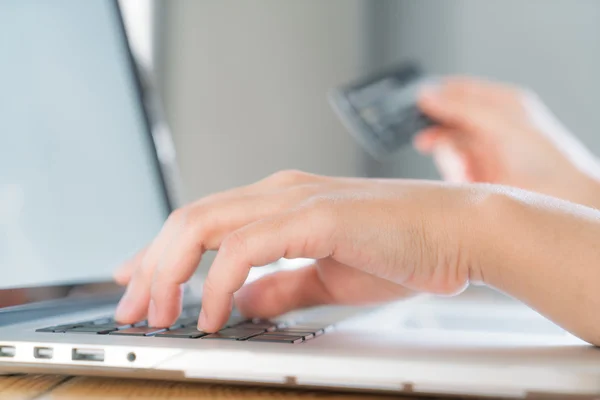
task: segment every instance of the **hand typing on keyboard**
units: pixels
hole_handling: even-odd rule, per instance
[[[450,295],[464,290],[469,276],[479,276],[465,252],[459,257],[461,243],[467,240],[464,228],[470,206],[475,200],[473,188],[448,187],[433,183],[324,177],[292,171],[279,173],[252,185],[207,197],[174,212],[152,244],[124,266],[117,274],[117,281],[129,285],[115,316],[123,323],[132,323],[147,318],[151,326],[168,327],[177,319],[181,308],[181,284],[189,279],[205,250],[219,248],[219,253],[206,279],[198,327],[207,332],[215,332],[225,323],[232,308],[235,293],[238,309],[245,315],[268,318],[299,308],[323,304],[354,304],[383,302],[413,295],[416,290]],[[318,259],[314,265],[297,270],[274,273],[241,289],[251,267],[275,262],[282,257],[293,258],[301,257]]]
[[[600,228],[579,215],[586,214],[574,205],[568,205],[536,195],[488,185],[448,186],[442,183],[413,181],[333,178],[294,172],[282,172],[249,186],[210,196],[174,212],[154,242],[120,270],[116,278],[128,287],[115,316],[121,323],[133,323],[147,317],[151,327],[170,327],[178,317],[182,304],[180,285],[189,279],[206,249],[220,249],[205,282],[199,327],[206,332],[216,332],[226,323],[236,294],[236,306],[244,315],[268,318],[294,309],[323,304],[360,304],[390,301],[421,292],[449,295],[459,293],[472,281],[484,281],[532,303],[552,316],[551,290],[523,291],[528,282],[545,287],[565,279],[560,266],[556,267],[559,278],[552,271],[552,256],[560,246],[551,240],[556,229],[568,232],[560,243],[567,253],[589,241],[581,232],[600,232]],[[296,270],[276,272],[241,288],[251,268],[276,261],[281,258],[316,258],[314,265]],[[540,248],[540,242],[553,248],[541,247],[539,263],[529,261],[530,248]],[[522,260],[517,256],[521,248],[527,249]],[[545,266],[536,275],[535,265]],[[557,312],[558,320],[565,317]]]
[[[225,326],[235,301],[238,310],[246,316],[268,318],[299,308],[325,304],[370,304],[399,299],[420,292],[448,295],[460,293],[471,282],[480,282],[497,288],[527,303],[556,323],[587,341],[600,345],[600,321],[595,314],[600,304],[600,294],[598,290],[600,249],[595,238],[600,237],[600,211],[545,196],[497,185],[439,183],[422,181],[334,178],[292,171],[278,173],[251,185],[212,195],[177,210],[171,215],[154,241],[116,272],[115,279],[128,288],[117,309],[116,318],[122,324],[132,324],[147,318],[150,327],[168,328],[177,320],[182,308],[182,284],[190,278],[206,250],[219,250],[205,282],[198,327],[209,334]],[[313,265],[296,270],[278,272],[242,287],[251,268],[274,262],[283,257],[316,259]],[[498,107],[492,102],[487,113],[478,114],[468,107],[454,110],[447,123],[465,122],[465,127],[481,126]],[[213,337],[217,338],[239,333],[228,328]],[[491,122],[513,115],[499,113]],[[133,329],[130,333],[146,333],[147,329]],[[577,255],[577,263],[571,263],[573,253]],[[477,110],[485,109],[483,101]]]

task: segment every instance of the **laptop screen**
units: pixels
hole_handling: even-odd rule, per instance
[[[144,115],[116,3],[109,0],[2,0],[0,4],[0,269],[0,289],[61,285],[110,280],[115,267],[156,235],[168,213],[168,208],[153,146]]]

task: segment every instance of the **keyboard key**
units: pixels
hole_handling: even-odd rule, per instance
[[[296,336],[300,336],[307,340],[314,338],[316,336],[314,332],[300,331],[291,331],[277,330],[279,331],[270,332],[266,332],[265,335],[275,335]]]
[[[139,336],[149,336],[166,331],[167,330],[163,328],[141,327],[133,327],[127,329],[116,331],[110,332],[110,335]]]
[[[189,317],[183,317],[174,322],[169,329],[174,330],[172,329],[177,329],[187,327],[194,327],[194,329],[197,325],[197,317],[193,318]]]
[[[328,326],[324,327],[322,326],[300,325],[294,325],[289,327],[281,329],[281,330],[286,331],[296,331],[311,332],[315,333],[316,336],[318,336],[333,329],[333,326]]]
[[[304,334],[310,333],[314,335],[314,337],[320,336],[320,335],[324,334],[324,329],[313,329],[315,328],[308,329],[304,328],[302,329],[298,329],[295,327],[289,327],[291,328],[286,328],[275,331],[274,333],[297,334],[303,335]]]
[[[126,324],[122,324],[114,322],[114,323],[102,325],[91,325],[96,327],[100,326],[106,328],[113,328],[117,330],[121,330],[126,329],[137,326],[137,325]]]
[[[264,324],[256,325],[251,323],[245,322],[240,324],[239,324],[232,327],[233,328],[239,329],[260,330],[261,332],[274,331],[277,329],[277,326]]]
[[[49,327],[45,328],[42,328],[36,329],[36,332],[51,333],[64,333],[65,330],[59,331],[61,330],[55,330],[55,328],[53,327]]]
[[[236,328],[255,329],[262,329],[265,331],[275,331],[278,327],[278,323],[272,321],[266,320],[254,319],[256,320],[246,321],[241,323],[235,326]]]
[[[93,325],[85,326],[83,327],[97,328],[101,328],[117,330],[122,330],[134,327],[137,325],[113,323],[112,324],[98,325]]]
[[[68,331],[71,331],[77,328],[89,328],[91,334],[94,330],[98,331],[111,329],[114,330],[121,329],[125,329],[131,327],[131,325],[126,325],[120,324],[111,318],[101,318],[96,320],[60,325],[39,329],[38,328],[37,332],[45,332],[64,333]],[[87,329],[78,329],[79,333],[85,332]]]
[[[172,330],[168,330],[164,332],[159,333],[155,335],[156,337],[175,338],[191,338],[193,339],[208,335],[206,333],[198,330],[194,327],[188,327],[186,328],[176,329]]]
[[[245,340],[253,336],[261,334],[265,332],[263,329],[254,329],[240,328],[236,327],[234,328],[227,328],[220,331],[219,332],[202,337],[202,339],[216,339],[239,340]]]
[[[118,322],[111,318],[102,318],[92,321],[82,322],[76,325],[90,327],[95,326],[101,326],[107,328],[124,329],[132,327],[128,324],[122,324]]]
[[[36,332],[48,332],[59,333],[63,333],[70,329],[83,326],[82,324],[72,323],[74,324],[71,324],[59,325],[45,328],[37,329]]]
[[[92,321],[91,324],[96,325],[103,325],[112,324],[116,322],[111,318],[106,317],[108,318],[103,318],[96,320]]]
[[[273,343],[286,343],[295,344],[303,342],[304,338],[301,336],[281,335],[277,335],[270,333],[272,334],[265,334],[253,337],[248,340],[251,341],[269,342]]]
[[[100,334],[107,334],[110,332],[116,331],[118,328],[113,325],[89,325],[91,326],[86,326],[76,327],[71,329],[67,329],[65,333],[79,333]]]

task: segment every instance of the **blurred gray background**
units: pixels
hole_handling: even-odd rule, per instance
[[[438,178],[432,162],[407,148],[385,164],[375,162],[358,148],[332,112],[327,102],[326,93],[332,86],[403,60],[418,60],[430,73],[473,74],[521,84],[537,91],[550,107],[596,154],[600,154],[600,113],[596,110],[600,81],[600,0],[513,0],[491,1],[469,0],[283,0],[123,0],[131,10],[129,20],[140,38],[142,57],[158,78],[169,122],[173,135],[188,199],[256,180],[279,169],[296,168],[318,173],[339,175]]]

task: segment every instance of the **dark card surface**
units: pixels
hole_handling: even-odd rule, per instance
[[[409,144],[414,134],[434,124],[431,120],[421,113],[417,106],[418,93],[423,86],[434,81],[433,77],[426,76],[418,65],[414,63],[405,63],[396,67],[331,90],[330,99],[333,107],[344,124],[362,146],[374,157],[380,159],[392,154],[404,145]]]

